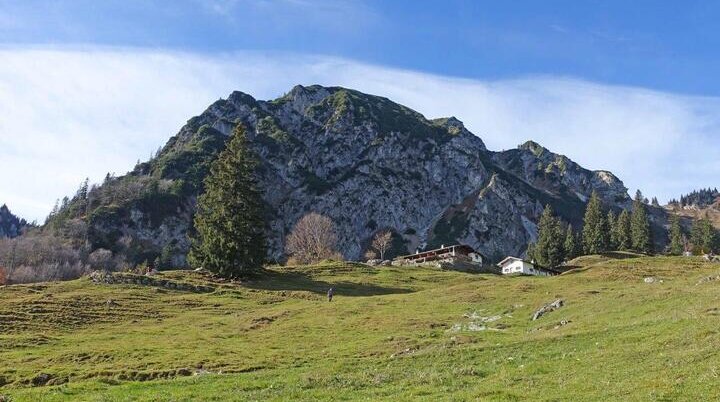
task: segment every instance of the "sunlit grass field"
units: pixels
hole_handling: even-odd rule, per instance
[[[720,396],[720,279],[720,264],[705,263],[698,258],[642,257],[621,259],[585,256],[573,263],[577,269],[556,277],[501,277],[413,267],[373,267],[348,263],[331,263],[315,266],[271,268],[265,276],[245,283],[221,282],[193,271],[159,273],[160,279],[215,288],[210,294],[144,285],[95,284],[88,278],[68,282],[0,287],[0,394],[14,401],[146,401],[427,400],[508,400],[587,401],[598,400],[717,400]],[[565,306],[532,322],[534,310],[558,298],[565,301]],[[334,286],[336,298],[328,303],[325,291]]]

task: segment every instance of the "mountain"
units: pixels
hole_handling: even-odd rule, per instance
[[[13,238],[18,236],[22,233],[22,229],[27,226],[27,222],[23,219],[18,218],[17,216],[13,215],[7,206],[4,203],[0,208],[0,238]]]
[[[693,191],[686,195],[682,195],[679,200],[671,200],[665,208],[669,212],[685,218],[684,224],[689,229],[693,220],[707,218],[716,228],[720,229],[720,192],[715,188],[707,188]]]
[[[562,218],[580,227],[585,203],[594,189],[608,206],[625,209],[631,202],[624,184],[610,172],[586,170],[563,155],[557,155],[531,141],[505,152],[492,152],[455,117],[430,120],[413,110],[384,98],[344,88],[315,86],[297,86],[280,98],[266,102],[237,91],[209,106],[203,113],[190,119],[151,161],[138,164],[133,171],[122,177],[107,177],[103,184],[75,197],[49,220],[48,225],[60,230],[75,221],[74,228],[85,227],[90,249],[105,248],[124,255],[130,261],[152,260],[162,253],[171,256],[172,266],[184,266],[196,197],[202,190],[202,182],[215,155],[221,150],[236,123],[245,124],[251,144],[261,159],[259,177],[268,206],[267,217],[271,259],[282,260],[285,238],[299,218],[312,210],[331,217],[337,225],[340,249],[346,258],[359,259],[375,232],[388,228],[395,234],[393,254],[402,253],[425,247],[458,242],[468,244],[494,259],[523,253],[537,234],[536,223],[545,204],[551,204]]]

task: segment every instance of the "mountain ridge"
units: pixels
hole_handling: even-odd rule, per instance
[[[297,85],[278,99],[263,101],[237,90],[217,101],[199,115],[191,118],[151,161],[138,164],[128,175],[111,179],[90,191],[84,206],[63,219],[80,219],[87,222],[90,247],[131,255],[131,260],[152,259],[164,250],[173,255],[172,266],[184,266],[195,199],[202,190],[202,182],[210,164],[237,123],[247,127],[248,138],[261,163],[258,173],[268,207],[268,233],[271,260],[283,260],[284,238],[301,215],[313,211],[329,215],[337,224],[340,250],[348,259],[359,259],[373,234],[386,228],[394,232],[394,254],[450,242],[463,242],[496,259],[508,254],[521,255],[536,235],[535,225],[545,203],[553,205],[560,216],[575,225],[580,222],[586,200],[594,189],[611,208],[628,208],[630,199],[623,182],[610,172],[586,170],[568,158],[530,141],[511,151],[493,152],[456,117],[428,119],[418,112],[385,98],[345,88]]]

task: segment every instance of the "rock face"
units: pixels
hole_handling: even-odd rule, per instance
[[[563,299],[558,299],[554,301],[545,305],[539,309],[533,314],[532,319],[533,321],[537,320],[547,313],[551,312],[563,307],[564,303]]]
[[[0,238],[6,237],[11,238],[16,237],[20,235],[23,228],[27,226],[27,222],[23,220],[12,214],[7,206],[3,204],[0,208]]]
[[[579,226],[586,201],[595,189],[610,206],[623,207],[629,204],[628,192],[620,180],[608,172],[587,170],[568,159],[531,142],[506,152],[489,152],[480,138],[468,131],[460,121],[452,117],[430,120],[415,111],[384,98],[337,87],[297,86],[283,97],[263,102],[241,92],[234,92],[226,99],[217,101],[200,115],[189,120],[153,160],[138,165],[128,176],[111,179],[89,194],[88,232],[92,247],[130,253],[133,242],[157,253],[171,245],[174,265],[183,265],[188,246],[186,234],[191,228],[195,201],[212,158],[220,151],[236,123],[245,124],[252,146],[261,159],[260,180],[268,206],[268,232],[271,259],[282,259],[286,235],[304,214],[313,211],[329,216],[337,225],[341,252],[349,259],[359,259],[375,232],[387,229],[394,231],[396,253],[442,244],[463,243],[473,247],[492,259],[523,254],[537,232],[536,223],[545,204],[551,204],[561,217]],[[140,196],[119,198],[118,194],[144,194]],[[135,190],[122,192],[116,189],[129,187]]]

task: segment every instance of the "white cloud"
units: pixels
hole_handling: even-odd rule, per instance
[[[612,170],[631,188],[641,187],[647,195],[657,195],[663,200],[702,186],[715,186],[720,168],[720,99],[679,95],[627,87],[608,86],[574,79],[547,77],[527,77],[514,80],[484,81],[453,78],[375,66],[338,58],[246,52],[213,56],[133,49],[64,48],[0,49],[0,184],[0,201],[25,218],[42,220],[56,199],[72,193],[87,175],[96,183],[108,172],[123,173],[164,143],[189,118],[200,113],[209,103],[238,89],[261,99],[275,98],[299,83],[345,86],[391,98],[431,117],[456,115],[493,150],[508,149],[532,138],[554,151],[563,153],[589,168]]]

